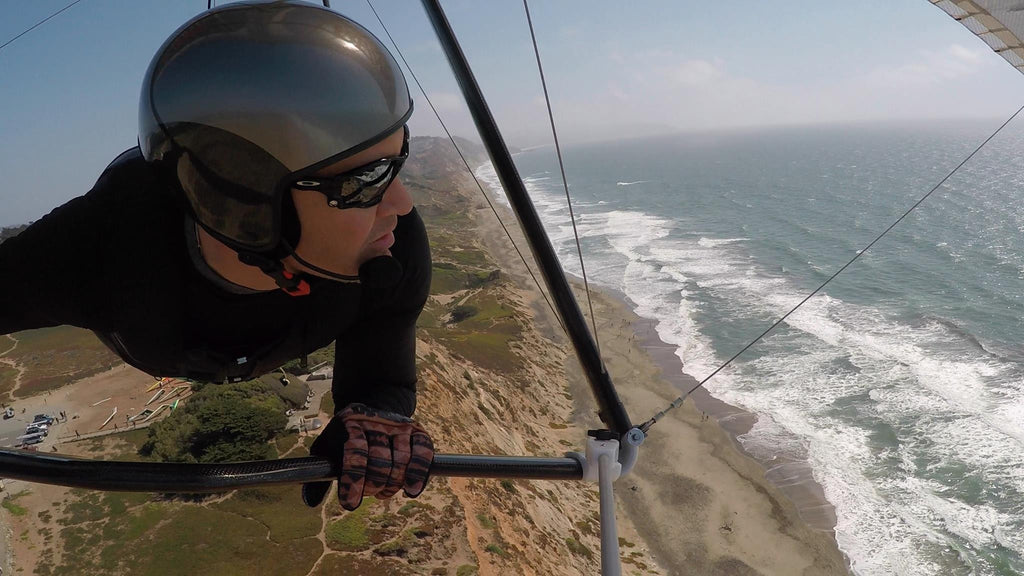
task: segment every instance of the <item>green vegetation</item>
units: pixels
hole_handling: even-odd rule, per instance
[[[146,442],[149,434],[148,428],[132,429],[107,437],[82,440],[80,445],[84,451],[93,453],[88,457],[109,460],[141,461],[146,459],[139,452]]]
[[[270,540],[281,543],[314,536],[320,531],[321,523],[319,510],[307,507],[302,503],[299,490],[293,486],[276,487],[242,490],[238,491],[230,498],[211,506],[215,509],[233,513],[259,522],[268,528]]]
[[[431,288],[431,293],[436,294],[448,294],[453,293],[466,287],[466,273],[450,263],[442,262],[435,262],[432,269]]]
[[[496,555],[503,558],[508,558],[510,555],[497,544],[492,543],[485,546],[485,550],[488,552]]]
[[[476,516],[478,521],[480,522],[481,527],[490,530],[494,529],[496,526],[495,520],[485,514],[481,513]]]
[[[5,364],[0,364],[0,397],[6,397],[9,393],[13,391],[16,382],[18,371],[17,369]],[[0,346],[2,346],[3,342],[0,342]]]
[[[266,529],[257,522],[234,515],[195,506],[186,506],[177,512],[175,521],[163,525],[152,531],[152,540],[132,550],[129,556],[133,561],[124,563],[128,566],[137,565],[132,573],[146,575],[170,574],[218,574],[247,576],[253,573],[253,568],[258,566],[262,573],[280,575],[305,575],[321,552],[321,544],[314,538],[306,538],[281,544],[266,540]]]
[[[279,457],[295,446],[299,440],[299,436],[297,432],[290,432],[281,436],[280,436],[274,441],[274,445]]]
[[[23,507],[17,504],[16,500],[27,493],[27,491],[23,491],[16,494],[5,497],[0,504],[0,505],[14,516],[23,516],[27,514],[27,510]]]
[[[592,558],[593,554],[591,550],[574,538],[566,537],[565,542],[568,548],[573,554],[584,557],[589,559]]]
[[[287,420],[284,401],[274,392],[271,384],[257,380],[238,384],[194,386],[196,391],[184,407],[175,411],[166,419],[150,427],[147,440],[140,451],[144,454],[166,462],[219,462],[267,459],[274,457],[274,448],[267,442],[282,432]]]
[[[475,306],[462,304],[463,305],[458,305],[453,308],[450,315],[452,323],[459,323],[478,314],[479,310]]]
[[[401,536],[395,539],[388,541],[374,549],[374,553],[381,556],[405,556],[408,552],[415,542],[416,537],[410,529],[402,532]]]
[[[456,576],[476,576],[478,573],[478,567],[475,565],[470,565],[461,565],[457,568],[456,572]]]
[[[421,510],[429,511],[434,510],[433,506],[413,500],[410,500],[398,510],[398,514],[404,516],[409,516],[414,514]]]
[[[332,393],[326,393],[321,397],[320,411],[326,414],[331,415],[335,414],[335,406]]]
[[[462,266],[487,266],[490,262],[484,258],[475,259],[475,256],[482,256],[482,252],[471,254],[464,251],[453,253],[459,255],[459,260],[467,260],[468,255],[470,261],[457,263],[442,261],[434,262],[432,273],[431,294],[450,294],[461,290],[478,288],[488,283],[496,281],[500,278],[500,271],[496,269],[472,270]],[[441,259],[451,252],[445,252]]]
[[[145,502],[121,513],[82,521],[67,526],[60,532],[66,565],[49,567],[51,573],[67,576],[123,574],[127,571],[140,575],[193,574],[202,573],[244,575],[251,574],[253,565],[268,573],[300,576],[307,572],[320,553],[320,543],[314,538],[300,537],[281,542],[266,539],[267,528],[259,522],[233,514],[190,504],[176,506],[162,502]]]
[[[505,373],[513,373],[520,367],[522,360],[511,348],[511,343],[519,337],[522,330],[515,312],[498,292],[496,287],[488,287],[479,290],[452,307],[450,311],[451,324],[441,327],[422,326],[433,336],[444,343],[448,348],[480,366]]]
[[[20,332],[13,335],[18,341],[17,347],[4,356],[16,362],[25,369],[19,389],[15,392],[15,396],[21,398],[33,396],[62,386],[109,369],[120,364],[121,360],[96,338],[91,331],[69,326],[54,327]]]
[[[334,361],[335,345],[332,343],[309,354],[306,360],[306,369],[302,369],[302,358],[297,358],[283,365],[282,368],[289,374],[300,375],[307,374],[309,369],[326,362],[332,366]],[[280,377],[280,372],[275,373]],[[299,405],[303,404],[300,401]]]
[[[264,375],[257,379],[262,385],[266,386],[267,391],[276,395],[286,404],[288,408],[300,408],[306,401],[309,390],[309,386],[304,382],[297,378],[288,378],[290,384],[286,385],[281,381],[282,375],[280,370],[272,373]]]
[[[358,551],[366,549],[370,543],[370,539],[367,528],[367,518],[369,514],[369,500],[367,498],[359,508],[329,523],[325,531],[328,546],[334,550],[345,551]]]
[[[329,553],[322,561],[312,576],[359,575],[381,575],[404,574],[410,573],[409,567],[394,559],[374,556],[364,557],[352,554]]]

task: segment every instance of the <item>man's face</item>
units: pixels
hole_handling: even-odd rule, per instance
[[[389,186],[380,203],[374,207],[340,209],[329,206],[327,196],[317,191],[292,189],[292,194],[301,226],[301,234],[296,253],[303,259],[319,267],[342,275],[357,275],[360,265],[374,257],[391,254],[389,249],[394,242],[393,231],[397,223],[397,216],[408,214],[413,207],[411,196],[397,177]],[[322,177],[334,176],[382,158],[396,156],[402,151],[404,137],[404,129],[399,129],[381,142],[366,150],[316,173]],[[305,269],[293,262],[300,269]]]

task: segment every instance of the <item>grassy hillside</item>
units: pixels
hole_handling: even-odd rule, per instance
[[[58,388],[106,370],[123,362],[98,340],[92,332],[71,326],[59,326],[15,333],[8,337],[0,337],[0,357],[23,370],[19,385],[15,388],[12,375],[0,373],[0,399],[4,392],[11,392],[14,398],[25,398]]]

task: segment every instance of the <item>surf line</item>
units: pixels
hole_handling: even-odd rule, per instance
[[[906,218],[909,214],[919,206],[950,178],[957,172],[1024,110],[1024,104],[1016,111],[925,194],[911,206],[891,224],[862,249],[856,251],[854,256],[791,309],[707,376],[692,387],[688,391],[671,402],[667,407],[656,414],[638,428],[646,434],[649,429],[668,412],[680,406],[688,396],[729,365],[741,355],[778,326],[852,264]]]

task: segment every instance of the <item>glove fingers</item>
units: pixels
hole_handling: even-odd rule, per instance
[[[348,438],[344,445],[343,452],[342,470],[338,480],[338,495],[341,506],[347,510],[352,511],[359,507],[362,500],[368,456],[368,449],[367,440],[361,427],[356,424],[346,423]]]
[[[414,498],[422,492],[428,479],[430,466],[433,460],[434,452],[432,441],[426,433],[420,432],[414,432],[411,436],[411,455],[410,462],[406,470],[404,491],[407,496]]]
[[[331,486],[331,482],[315,482],[303,484],[302,489],[302,499],[307,506],[314,508],[320,505],[329,490]]]
[[[368,444],[368,459],[363,494],[370,496],[376,495],[385,489],[393,469],[392,459],[391,440],[388,434],[380,430],[363,428]]]
[[[391,473],[387,481],[387,485],[380,493],[380,498],[388,498],[395,495],[402,488],[406,473],[411,457],[411,452],[410,439],[409,435],[402,433],[391,435],[391,451],[393,462]]]

